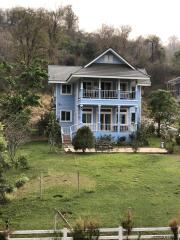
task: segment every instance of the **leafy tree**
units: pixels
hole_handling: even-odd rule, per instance
[[[49,116],[49,120],[47,128],[47,134],[49,142],[50,148],[50,150],[52,150],[56,147],[60,147],[62,143],[61,135],[61,131],[59,123],[57,120],[55,115],[54,112],[51,112]]]
[[[88,126],[84,126],[80,128],[79,128],[74,138],[73,139],[72,143],[74,147],[75,150],[81,149],[84,153],[87,148],[93,148],[94,146],[94,137],[92,132]]]
[[[5,203],[6,201],[6,194],[8,191],[9,186],[5,178],[5,173],[7,170],[9,166],[7,163],[6,158],[6,151],[7,143],[3,135],[3,126],[0,122],[0,203]]]
[[[157,124],[157,132],[158,136],[160,136],[161,126],[161,124],[169,125],[173,123],[175,120],[178,113],[178,106],[176,101],[172,96],[170,92],[164,90],[158,89],[160,90],[154,91],[152,92],[149,97],[148,102],[150,113],[150,117],[152,117]]]
[[[7,119],[9,116],[25,111],[30,113],[30,107],[39,105],[39,97],[37,92],[42,86],[43,80],[47,80],[47,73],[44,69],[41,62],[37,61],[34,61],[33,64],[28,66],[24,64],[2,64],[2,68],[1,70],[5,72],[2,78],[2,81],[6,82],[6,89],[0,97],[0,116],[1,120]]]

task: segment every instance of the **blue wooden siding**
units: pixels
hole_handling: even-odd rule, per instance
[[[72,84],[72,95],[61,95],[61,90],[62,84],[56,84],[56,116],[58,120],[59,118],[60,124],[63,127],[68,127],[74,124],[74,103],[75,99],[74,92],[74,87]],[[60,119],[60,114],[61,110],[65,110],[70,111],[68,110],[72,111],[72,121],[70,122],[61,122]]]
[[[117,106],[123,107],[127,107],[128,111],[128,124],[132,123],[131,122],[131,113],[136,112],[137,123],[141,123],[141,86],[137,86],[136,91],[136,99],[100,99],[82,98],[80,94],[80,87],[81,85],[79,81],[72,84],[72,95],[62,95],[61,92],[62,84],[56,84],[56,116],[60,121],[60,111],[63,110],[68,111],[72,111],[72,122],[60,122],[61,127],[69,127],[75,124],[80,123],[80,106],[82,105],[85,107],[92,107],[93,111],[93,124],[98,124],[98,105],[108,108],[112,108],[112,124],[116,124],[116,116]],[[110,132],[112,133],[100,131],[95,133],[95,136],[98,137],[104,134],[110,134],[116,138],[120,136],[124,136],[128,139],[130,132]],[[117,80],[113,79],[107,80],[113,82],[113,89],[117,91]],[[128,90],[131,90],[131,80],[121,80],[121,82],[128,82]]]

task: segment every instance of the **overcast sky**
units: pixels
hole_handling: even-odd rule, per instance
[[[42,7],[50,9],[54,9],[58,7],[58,6],[71,4],[75,13],[79,18],[79,23],[80,29],[87,31],[93,31],[101,27],[102,23],[113,25],[117,27],[121,25],[131,25],[133,30],[131,36],[133,38],[139,35],[143,35],[154,34],[158,35],[162,39],[165,44],[169,36],[176,35],[180,40],[180,22],[179,18],[180,4],[180,0],[0,0],[0,8],[9,8],[17,6],[31,7],[35,8]]]

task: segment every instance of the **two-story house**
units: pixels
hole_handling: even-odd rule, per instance
[[[137,126],[141,123],[141,88],[144,86],[151,86],[150,76],[149,76],[144,69],[136,69],[116,52],[110,48],[104,52],[85,66],[65,66],[49,65],[48,69],[49,73],[49,83],[55,85],[55,94],[54,92],[55,102],[56,116],[59,121],[61,127],[63,140],[68,137],[72,140],[78,129],[84,125],[86,125],[90,127],[96,138],[105,134],[110,134],[115,138],[123,136],[128,140],[131,133],[137,130]]]

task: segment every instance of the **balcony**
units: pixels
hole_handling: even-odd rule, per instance
[[[89,90],[83,89],[82,92],[82,96],[83,98],[98,99],[127,99],[131,100],[136,99],[136,92],[134,91],[126,91],[110,90]]]

